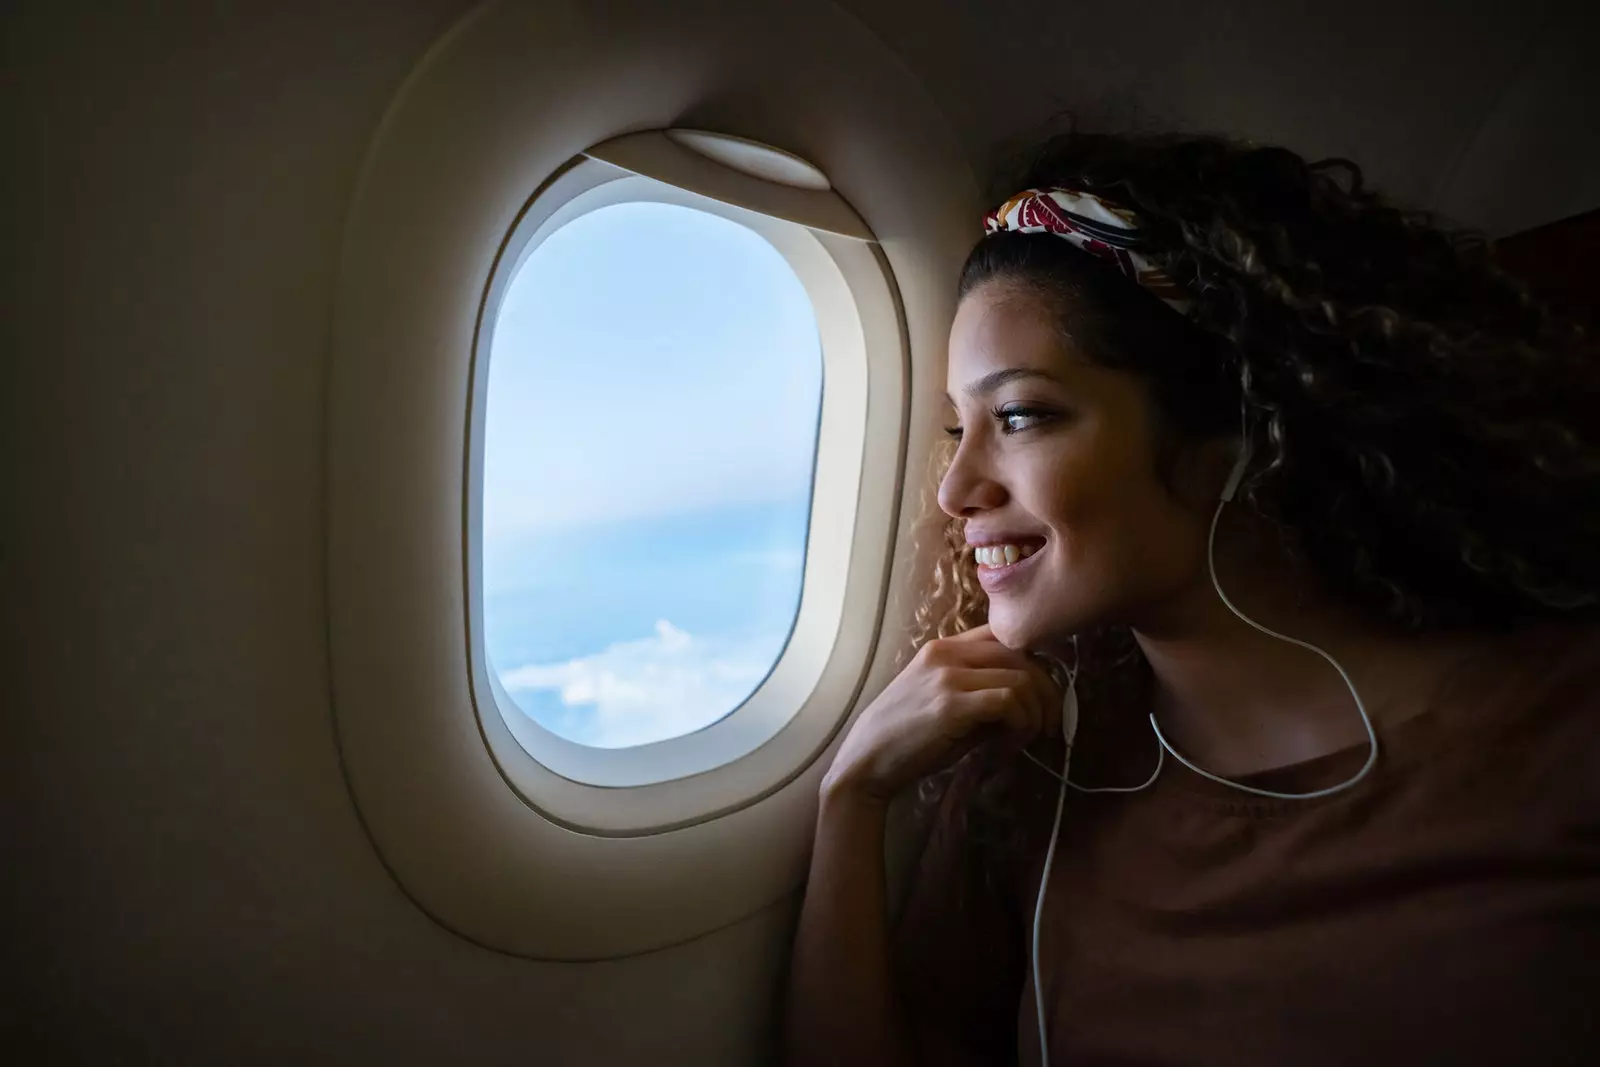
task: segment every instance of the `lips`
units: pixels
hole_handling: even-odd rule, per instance
[[[977,575],[980,585],[991,594],[1010,588],[1025,580],[1034,567],[1046,543],[1046,538],[1037,535],[1005,531],[980,531],[975,533],[969,529],[967,536],[977,564]]]

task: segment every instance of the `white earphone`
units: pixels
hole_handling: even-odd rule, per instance
[[[1366,777],[1377,761],[1379,745],[1372,721],[1356,687],[1343,666],[1328,652],[1307,642],[1281,634],[1249,618],[1228,599],[1216,577],[1214,549],[1217,526],[1224,506],[1232,501],[1246,473],[1252,453],[1246,435],[1236,461],[1226,481],[1210,525],[1207,546],[1207,565],[1213,588],[1226,607],[1242,621],[1264,634],[1319,654],[1334,667],[1349,690],[1368,736],[1369,756],[1360,770],[1348,780],[1332,787],[1307,793],[1283,793],[1244,785],[1203,770],[1180,754],[1163,736],[1153,711],[1149,717],[1157,743],[1157,763],[1149,779],[1137,786],[1085,788],[1070,781],[1069,771],[1080,711],[1076,687],[1079,664],[1075,661],[1070,669],[1056,662],[1066,673],[1067,685],[1062,707],[1063,764],[1059,774],[1024,749],[1024,755],[1061,781],[1056,810],[1036,904],[1032,931],[1031,962],[1039,1030],[1041,1065],[1049,1062],[1040,959],[1040,932],[1044,905],[1062,819],[1067,787],[1087,793],[1137,792],[1152,786],[1160,775],[1167,754],[1204,778],[1248,793],[1278,799],[1310,799],[1334,794],[1351,788]]]

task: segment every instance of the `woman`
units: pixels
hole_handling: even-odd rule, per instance
[[[1600,598],[1600,367],[1580,334],[1555,322],[1473,242],[1367,192],[1355,166],[1215,140],[1071,137],[1050,144],[969,257],[949,343],[952,450],[937,498],[951,525],[919,653],[855,722],[823,783],[813,862],[791,973],[785,1045],[792,1064],[1331,1064],[1600,1062],[1600,638],[1592,625]],[[920,781],[934,821],[904,909],[892,932],[884,916],[884,817],[890,797]],[[1066,702],[1082,709],[1057,822]],[[1065,703],[1057,663],[1076,675]]]

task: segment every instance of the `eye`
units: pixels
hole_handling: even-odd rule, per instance
[[[961,426],[945,427],[943,432],[951,439],[957,441],[961,440],[963,432]]]
[[[1002,432],[1009,435],[1038,427],[1047,423],[1054,417],[1053,413],[1042,409],[1028,407],[1018,404],[1012,404],[994,409],[992,414],[1002,427]]]

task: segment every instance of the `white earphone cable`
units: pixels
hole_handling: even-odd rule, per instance
[[[1380,748],[1374,727],[1360,694],[1343,666],[1330,654],[1316,645],[1275,631],[1248,617],[1234,605],[1223,590],[1216,576],[1214,557],[1215,535],[1222,510],[1227,502],[1225,498],[1219,502],[1211,523],[1207,546],[1208,569],[1214,589],[1223,602],[1235,616],[1262,633],[1318,654],[1335,669],[1351,694],[1367,736],[1369,747],[1368,757],[1359,771],[1344,782],[1324,789],[1302,793],[1288,793],[1263,789],[1242,784],[1204,770],[1187,759],[1170,744],[1161,732],[1153,710],[1149,716],[1152,727],[1161,746],[1187,768],[1207,779],[1251,794],[1278,799],[1310,799],[1331,795],[1349,789],[1365,778],[1376,764]]]
[[[1040,931],[1050,872],[1055,854],[1064,808],[1067,778],[1077,726],[1076,664],[1069,674],[1069,681],[1062,708],[1062,732],[1064,752],[1060,777],[1063,784],[1059,790],[1054,819],[1036,903],[1032,932],[1031,959],[1037,1018],[1039,1027],[1041,1064],[1048,1064],[1046,1017],[1040,960]]]
[[[1151,787],[1159,777],[1168,753],[1190,770],[1207,779],[1244,792],[1277,799],[1309,799],[1331,795],[1349,789],[1365,778],[1377,762],[1379,746],[1374,726],[1359,693],[1344,667],[1330,654],[1319,647],[1268,628],[1247,616],[1228,598],[1216,576],[1214,553],[1216,533],[1222,510],[1232,498],[1242,478],[1250,454],[1245,450],[1235,465],[1211,521],[1207,544],[1207,563],[1211,584],[1226,607],[1238,618],[1260,632],[1318,654],[1336,670],[1350,692],[1368,737],[1369,754],[1361,769],[1348,780],[1329,788],[1303,793],[1284,793],[1245,785],[1203,770],[1180,754],[1162,734],[1154,712],[1148,716],[1158,744],[1156,766],[1149,779],[1140,785],[1125,787],[1084,787],[1070,781],[1070,763],[1078,725],[1077,662],[1067,673],[1068,683],[1062,706],[1063,763],[1059,775],[1024,748],[1023,755],[1060,781],[1056,810],[1037,897],[1032,933],[1031,960],[1039,1033],[1041,1065],[1049,1066],[1045,1005],[1040,960],[1040,935],[1044,906],[1063,815],[1067,787],[1086,793],[1133,793]]]
[[[1116,786],[1086,787],[1072,781],[1063,773],[1058,772],[1046,765],[1031,753],[1024,750],[1023,754],[1045,772],[1061,781],[1065,786],[1082,793],[1090,794],[1105,793],[1132,793],[1141,791],[1153,785],[1159,776],[1164,763],[1165,750],[1159,743],[1157,749],[1158,757],[1157,764],[1150,777],[1140,784],[1133,786]]]

